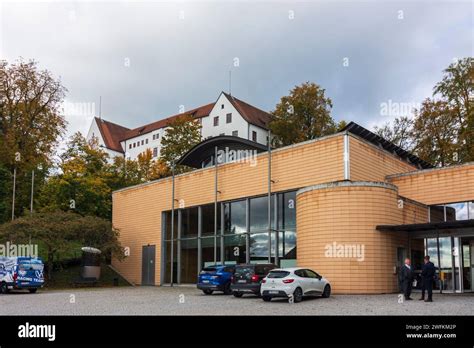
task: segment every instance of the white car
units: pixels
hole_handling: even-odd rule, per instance
[[[274,298],[281,297],[289,299],[289,302],[300,302],[304,296],[311,296],[318,295],[326,298],[330,296],[331,292],[331,286],[329,281],[310,269],[304,268],[283,268],[281,269],[272,269],[269,273],[262,281],[261,288],[261,295],[263,300],[267,302]]]

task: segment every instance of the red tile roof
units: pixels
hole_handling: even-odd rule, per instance
[[[121,147],[120,143],[121,139],[130,129],[108,121],[102,119],[95,116],[95,120],[97,124],[99,129],[106,148],[123,153],[122,145]]]
[[[247,103],[236,98],[224,92],[223,93],[229,100],[232,104],[247,122],[267,130],[268,129],[268,125],[272,118],[272,115]]]
[[[174,115],[158,121],[142,126],[136,128],[128,131],[120,140],[123,140],[135,137],[144,134],[148,133],[161,128],[166,127],[168,123],[180,116],[185,115],[191,115],[195,118],[201,118],[209,115],[215,103],[211,103],[188,111],[183,113]]]
[[[164,119],[142,126],[133,129],[129,129],[103,119],[95,118],[105,143],[106,147],[115,151],[124,152],[119,142],[132,138],[166,127],[172,121],[183,114],[190,115],[197,119],[208,116],[216,103],[210,103],[188,111],[168,117]],[[268,124],[273,116],[270,114],[238,99],[224,92],[222,92],[246,121],[264,129],[268,129]]]

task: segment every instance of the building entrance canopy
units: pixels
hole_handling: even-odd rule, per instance
[[[438,233],[440,235],[459,236],[457,237],[466,236],[474,236],[474,219],[469,220],[449,221],[444,222],[397,225],[377,225],[376,230],[383,232],[408,232],[412,238],[425,238],[436,237]]]

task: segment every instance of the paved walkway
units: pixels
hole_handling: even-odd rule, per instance
[[[0,296],[0,315],[140,315],[474,315],[474,294],[434,294],[434,303],[418,301],[419,294],[413,294],[414,301],[399,303],[398,294],[374,295],[332,295],[329,299],[319,298],[305,299],[302,303],[290,304],[281,299],[267,303],[256,297],[247,295],[240,299],[216,293],[210,297],[192,287],[127,287],[125,288],[91,289],[76,289],[56,291],[40,291],[36,294],[22,293],[18,292]]]

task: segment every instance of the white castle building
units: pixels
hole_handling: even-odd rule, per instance
[[[141,153],[149,149],[153,152],[153,157],[160,157],[161,140],[165,134],[165,130],[169,122],[183,114],[190,115],[199,121],[202,127],[201,132],[202,139],[223,135],[234,136],[250,140],[262,144],[267,144],[268,126],[272,116],[268,113],[238,99],[222,91],[216,102],[204,105],[180,114],[174,115],[149,124],[132,129],[95,117],[92,122],[86,138],[90,140],[94,137],[98,139],[99,144],[108,154],[111,159],[116,156],[121,156],[133,160]]]

